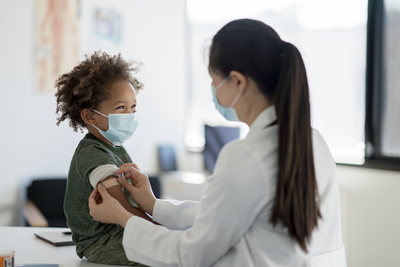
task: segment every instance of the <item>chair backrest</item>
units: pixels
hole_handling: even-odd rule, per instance
[[[159,165],[160,169],[162,172],[175,171],[177,170],[176,157],[175,150],[173,146],[171,145],[159,145],[158,148],[158,153]]]
[[[233,140],[239,139],[240,135],[240,129],[241,128],[237,127],[215,126],[205,125],[205,144],[203,153],[204,157],[204,163],[209,172],[213,172],[215,165],[219,154],[224,145]]]
[[[66,227],[66,220],[63,208],[64,199],[66,188],[67,182],[67,178],[61,178],[57,179],[37,179],[33,180],[31,184],[27,189],[27,198],[31,200],[36,205],[43,215],[48,221],[50,227]]]

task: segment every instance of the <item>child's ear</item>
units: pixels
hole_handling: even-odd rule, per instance
[[[87,108],[83,108],[80,114],[83,121],[88,124],[95,125],[96,125],[96,121],[93,115],[94,115],[94,113],[91,109]]]

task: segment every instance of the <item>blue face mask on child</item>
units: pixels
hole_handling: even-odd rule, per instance
[[[217,98],[216,94],[216,90],[222,86],[223,84],[229,80],[230,76],[228,76],[216,87],[212,85],[213,98],[213,102],[215,103],[216,108],[220,113],[223,117],[224,117],[229,121],[240,121],[237,115],[236,111],[233,107],[234,105],[240,97],[242,95],[243,91],[238,94],[232,103],[229,107],[225,107],[220,104]]]
[[[107,131],[103,131],[94,125],[91,125],[96,128],[104,138],[106,138],[109,142],[115,146],[121,146],[125,142],[131,137],[138,127],[138,117],[136,113],[111,114],[107,115],[104,114],[95,110],[92,111],[96,111],[95,112],[108,118],[109,123],[109,127]]]

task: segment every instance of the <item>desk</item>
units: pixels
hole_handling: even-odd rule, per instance
[[[29,263],[44,263],[59,264],[64,267],[102,267],[111,266],[115,267],[115,265],[108,265],[98,264],[90,262],[85,259],[81,260],[76,254],[75,250],[75,246],[56,247],[41,240],[35,237],[33,233],[46,232],[63,231],[70,230],[67,228],[44,228],[22,227],[0,227],[0,252],[6,250],[13,249],[16,251],[15,262],[16,264]]]

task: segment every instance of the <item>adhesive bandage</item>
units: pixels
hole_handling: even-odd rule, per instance
[[[107,189],[114,186],[119,185],[120,185],[117,180],[117,178],[114,178],[101,182]]]

